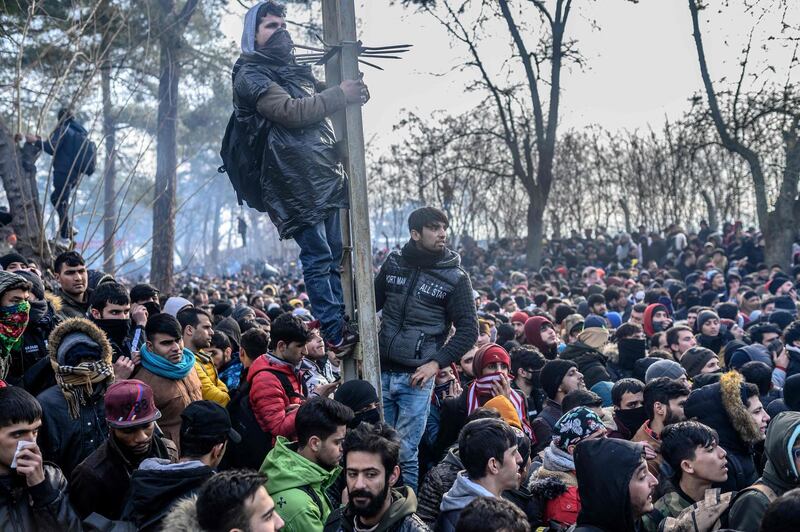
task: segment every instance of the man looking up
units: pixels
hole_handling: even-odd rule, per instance
[[[376,308],[383,311],[379,335],[383,403],[385,420],[399,432],[401,440],[400,460],[405,484],[416,491],[418,478],[418,449],[428,417],[435,376],[440,369],[458,361],[475,343],[478,337],[478,323],[469,276],[460,265],[460,255],[446,247],[448,219],[444,211],[431,207],[423,207],[412,212],[407,221],[411,237],[400,252],[394,251],[386,258],[375,280]],[[453,326],[456,332],[450,335]]]

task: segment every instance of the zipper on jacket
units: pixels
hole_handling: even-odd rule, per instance
[[[402,329],[402,327],[406,318],[406,312],[408,300],[411,294],[412,289],[415,285],[416,281],[421,269],[418,267],[416,267],[413,275],[409,284],[409,288],[406,294],[401,311],[401,317],[399,326],[397,332],[393,336],[388,347],[387,352],[387,356],[390,356],[392,346],[395,339]]]

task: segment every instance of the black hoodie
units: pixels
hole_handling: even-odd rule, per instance
[[[630,532],[639,530],[639,519],[634,519],[629,492],[629,483],[634,473],[642,463],[643,454],[641,445],[627,441],[607,438],[585,440],[579,443],[575,450],[574,457],[581,507],[575,532],[586,532],[597,529],[606,532]]]

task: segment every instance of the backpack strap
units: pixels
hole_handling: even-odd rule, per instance
[[[260,371],[266,371],[274,375],[280,382],[286,394],[289,398],[298,398],[302,400],[306,399],[305,392],[306,392],[304,383],[298,379],[301,386],[301,393],[296,393],[287,375],[284,373],[274,369],[265,369]]]
[[[778,498],[777,494],[768,486],[762,482],[758,481],[744,490],[739,493],[744,493],[748,491],[757,491],[766,496],[770,503]]]
[[[324,511],[322,501],[311,485],[305,485],[297,487],[312,499],[312,500],[319,510],[320,514],[320,518],[324,518]]]

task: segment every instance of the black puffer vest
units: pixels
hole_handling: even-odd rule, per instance
[[[443,259],[431,267],[414,266],[399,251],[394,251],[387,257],[385,266],[386,278],[385,286],[386,300],[384,304],[379,337],[381,365],[384,370],[395,371],[410,371],[431,360],[446,341],[450,326],[448,322],[446,310],[448,300],[461,280],[468,275],[460,266],[460,256],[451,250],[446,250]]]

